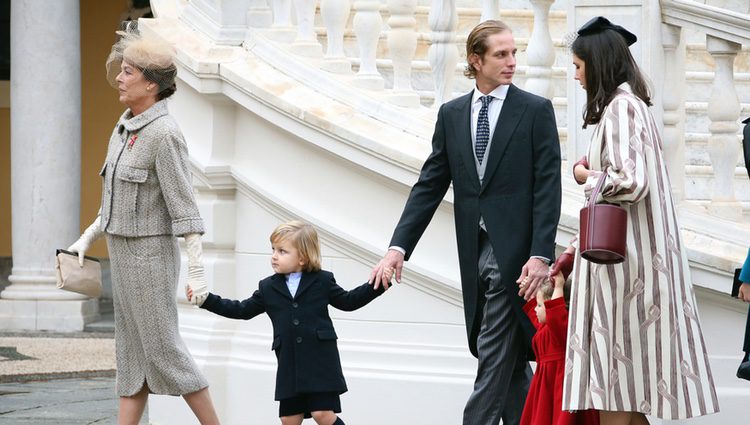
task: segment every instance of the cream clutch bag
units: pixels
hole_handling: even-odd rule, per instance
[[[56,262],[57,288],[82,294],[92,298],[98,298],[102,293],[101,270],[99,260],[85,255],[83,268],[79,264],[77,254],[66,250],[58,249],[56,255]]]

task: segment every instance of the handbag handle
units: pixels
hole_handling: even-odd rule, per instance
[[[588,209],[587,220],[588,218],[588,229],[594,229],[595,223],[595,216],[593,208],[596,203],[596,199],[600,194],[607,176],[606,169],[605,169],[599,179],[587,202],[586,208]],[[587,235],[587,246],[591,246],[594,242],[594,236],[592,231],[589,231]]]
[[[585,207],[591,209],[593,204],[595,204],[596,199],[601,192],[607,175],[607,169],[604,169],[596,185],[592,191],[590,197],[586,201]],[[595,202],[592,202],[592,198],[593,200]]]

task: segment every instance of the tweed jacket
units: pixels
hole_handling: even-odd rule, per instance
[[[99,174],[104,178],[100,213],[102,230],[110,234],[128,237],[172,234],[178,236],[190,233],[204,233],[204,227],[195,201],[187,162],[188,156],[186,144],[177,124],[168,113],[166,100],[162,100],[134,118],[129,108],[121,116],[111,135],[106,160]]]
[[[278,365],[276,379],[275,400],[284,400],[304,393],[325,392],[343,393],[347,390],[336,342],[337,338],[328,310],[328,304],[343,311],[351,311],[361,308],[383,293],[384,286],[374,290],[370,284],[365,283],[349,291],[340,287],[331,272],[322,270],[318,272],[304,272],[298,288],[293,298],[286,285],[285,274],[275,274],[262,280],[251,297],[242,301],[226,299],[211,293],[200,307],[228,318],[247,320],[265,312],[271,320],[274,336],[272,346],[277,358]]]

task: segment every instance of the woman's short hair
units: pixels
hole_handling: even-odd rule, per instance
[[[278,243],[282,241],[290,241],[298,251],[305,264],[303,271],[308,272],[321,271],[321,261],[319,240],[317,232],[313,226],[300,220],[294,220],[282,224],[277,227],[270,236],[270,240],[272,244]]]
[[[476,78],[476,71],[470,61],[471,55],[476,54],[482,59],[487,51],[487,39],[492,35],[506,31],[511,31],[510,27],[502,21],[496,20],[487,20],[482,22],[473,29],[467,37],[466,46],[466,57],[467,63],[464,75],[469,78]]]
[[[646,81],[630,51],[626,40],[621,34],[614,30],[608,29],[596,33],[579,36],[573,42],[571,46],[571,52],[585,63],[585,78],[587,102],[583,114],[583,128],[590,124],[597,124],[601,119],[604,110],[614,96],[618,86],[625,82],[629,83],[633,93],[649,106],[652,104],[648,87]]]
[[[111,85],[116,88],[117,84],[115,79],[120,70],[121,63],[126,62],[132,65],[142,72],[145,79],[156,84],[159,88],[156,99],[161,100],[172,95],[176,90],[175,80],[177,72],[174,58],[175,54],[173,47],[163,40],[155,36],[141,34],[136,21],[127,21],[122,24],[122,30],[116,33],[121,37],[113,46],[106,64],[107,70],[107,77]]]

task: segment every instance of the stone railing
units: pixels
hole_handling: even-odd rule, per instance
[[[710,1],[705,4],[692,0],[661,0],[663,28],[662,34],[665,59],[665,83],[663,94],[665,149],[675,194],[678,199],[684,198],[685,172],[684,137],[683,127],[685,116],[681,111],[684,105],[684,69],[680,69],[680,58],[685,56],[685,44],[681,42],[684,27],[705,34],[706,49],[713,59],[715,66],[712,88],[707,107],[709,122],[708,152],[713,173],[713,187],[710,191],[709,211],[713,214],[736,221],[742,217],[742,207],[736,197],[734,180],[740,153],[740,145],[737,137],[741,108],[734,76],[734,61],[743,44],[750,44],[750,7],[747,2],[733,2],[729,0]]]
[[[419,44],[428,44],[427,65],[432,76],[433,105],[438,106],[453,97],[453,83],[459,69],[460,46],[465,33],[459,33],[459,13],[470,15],[479,12],[473,22],[500,17],[500,2],[484,0],[478,3],[476,9],[457,7],[457,0],[432,0],[429,6],[419,4],[418,0],[357,0],[301,0],[293,2],[289,0],[240,0],[234,1],[194,0],[189,2],[183,15],[184,20],[211,36],[218,44],[239,45],[253,37],[253,32],[260,32],[269,39],[290,44],[290,51],[307,58],[320,58],[317,64],[320,69],[334,74],[347,75],[356,67],[356,74],[349,80],[352,86],[376,92],[383,92],[388,102],[402,107],[417,107],[424,103],[412,85],[412,70],[424,68],[425,62],[415,57]],[[526,52],[529,78],[526,88],[535,93],[552,98],[551,77],[555,54],[547,21],[550,7],[556,0],[529,0],[534,16],[534,29]],[[377,66],[386,61],[393,72],[387,83]],[[344,42],[352,37],[356,39],[357,52],[347,54]],[[327,45],[324,53],[318,38],[325,38]],[[427,29],[420,25],[423,15],[427,15]],[[297,16],[296,25],[292,25],[292,12]],[[381,39],[385,39],[385,45],[380,45]]]
[[[297,72],[298,79],[311,67],[327,76],[325,81],[313,78],[306,79],[322,91],[337,85],[345,103],[368,104],[367,108],[377,119],[406,131],[417,127],[417,134],[431,129],[436,107],[468,88],[461,72],[464,66],[462,47],[469,29],[482,19],[507,18],[512,14],[507,7],[525,8],[526,19],[532,21],[530,34],[520,42],[518,73],[526,90],[553,100],[563,66],[553,67],[567,28],[555,27],[556,44],[551,37],[550,10],[556,0],[319,0],[191,0],[185,7],[182,19],[209,36],[218,44],[242,46],[250,50],[269,40],[276,45],[264,48],[264,59],[277,60],[273,65],[279,68],[295,60],[272,58],[283,52],[293,55],[305,67]],[[665,65],[651,78],[664,81],[656,96],[662,101],[665,146],[676,199],[707,199],[709,213],[735,221],[741,219],[743,211],[736,193],[735,182],[739,162],[738,125],[741,109],[734,76],[734,61],[743,44],[750,42],[750,10],[745,0],[661,0],[661,41]],[[700,71],[714,78],[705,113],[699,108],[700,118],[709,120],[707,151],[711,171],[704,165],[693,165],[686,156],[687,110],[700,103],[686,97],[685,36],[683,28],[705,34],[705,48],[713,61],[713,71]],[[556,103],[557,113],[577,114],[581,105],[571,103],[571,93],[558,89]],[[699,196],[685,194],[691,173],[700,175]],[[557,0],[557,9],[566,8],[568,14],[575,10],[574,3]],[[561,141],[566,144],[570,124],[560,125]],[[569,147],[567,155],[577,151]],[[417,119],[403,119],[404,114]],[[400,108],[413,110],[406,114]]]

